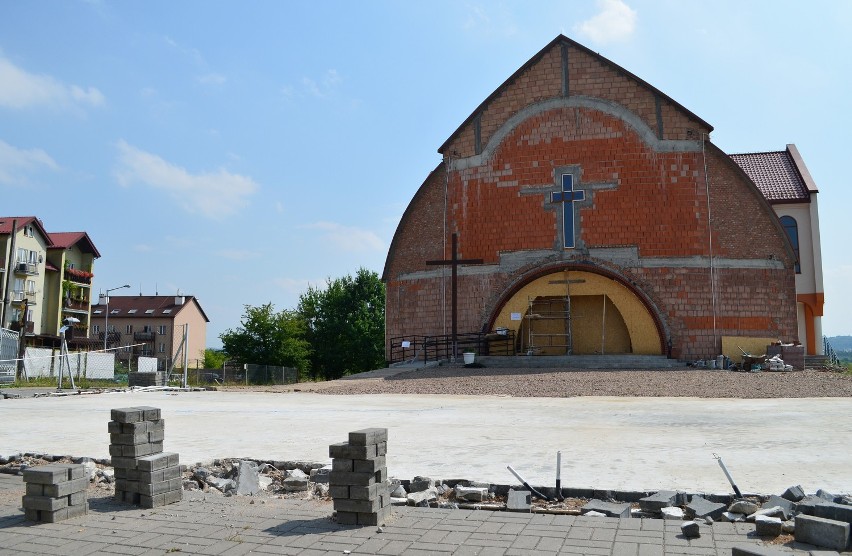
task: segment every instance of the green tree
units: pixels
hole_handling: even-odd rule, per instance
[[[306,338],[313,348],[311,371],[314,377],[329,379],[384,367],[385,289],[377,273],[360,268],[354,278],[350,275],[328,281],[325,289],[311,287],[300,298],[298,310],[306,325]]]
[[[275,311],[272,302],[258,307],[247,305],[241,321],[242,326],[234,330],[229,329],[220,335],[224,352],[228,358],[244,363],[296,367],[303,376],[310,369],[310,345],[305,338],[305,323],[297,312],[290,310]]]
[[[218,369],[222,367],[227,357],[223,350],[210,348],[207,348],[201,352],[201,358],[204,369]]]

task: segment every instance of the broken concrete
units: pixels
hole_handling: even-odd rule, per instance
[[[239,464],[239,468],[236,481],[235,494],[245,496],[252,496],[258,494],[260,490],[259,479],[259,474],[257,465],[252,462],[243,460]]]
[[[674,491],[660,491],[652,495],[639,500],[639,505],[641,510],[647,512],[658,512],[663,508],[678,505],[678,493]]]
[[[407,501],[409,506],[427,506],[432,502],[437,501],[437,491],[434,487],[423,491],[414,492],[407,494]]]
[[[667,520],[673,520],[682,521],[685,516],[683,509],[678,507],[668,507],[660,509],[660,513],[662,514],[662,519]]]
[[[805,497],[805,493],[800,485],[796,485],[788,488],[781,496],[783,498],[789,500],[793,502],[798,502]]]
[[[739,499],[734,501],[728,508],[728,512],[749,515],[754,513],[760,509],[760,506],[756,503],[750,500],[743,499]]]
[[[782,508],[784,519],[790,519],[797,509],[797,505],[789,500],[778,496],[773,495],[760,507],[763,509],[778,507]]]
[[[480,502],[488,498],[488,488],[472,487],[466,487],[459,485],[457,485],[454,490],[456,499],[467,501]]]
[[[530,491],[520,490],[509,490],[507,498],[507,510],[514,512],[527,512],[531,511],[531,495]]]
[[[593,499],[588,502],[581,510],[581,514],[585,515],[589,512],[594,511],[602,513],[608,517],[629,518],[630,516],[630,504],[622,504],[606,502],[601,500]]]

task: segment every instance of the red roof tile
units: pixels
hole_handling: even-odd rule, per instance
[[[180,296],[127,296],[109,295],[109,302],[110,316],[145,318],[173,318],[178,312],[191,303],[195,304],[206,321],[210,322],[208,318],[195,297],[190,295]],[[101,305],[99,299],[97,303],[91,305],[93,318],[103,318],[103,313],[106,309],[106,305]],[[184,303],[180,305],[175,303],[175,297],[184,297]]]
[[[78,244],[81,251],[85,253],[92,253],[97,259],[101,256],[86,232],[56,232],[48,233],[53,243],[51,249],[65,249]]]
[[[790,150],[769,152],[734,154],[730,156],[754,182],[764,195],[770,202],[789,201],[806,201],[810,198],[808,189],[789,151]]]

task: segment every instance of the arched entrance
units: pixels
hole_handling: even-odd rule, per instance
[[[646,305],[632,290],[617,280],[591,271],[566,269],[538,276],[517,289],[498,309],[493,319],[492,328],[506,328],[515,331],[517,352],[535,355],[630,354],[663,355],[663,343],[659,325]]]

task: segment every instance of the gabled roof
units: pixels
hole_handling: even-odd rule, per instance
[[[206,322],[211,322],[194,296],[122,296],[110,295],[109,300],[109,317],[130,318],[173,318],[191,303],[196,306]],[[91,306],[93,318],[102,318],[107,305],[98,303]],[[176,297],[184,297],[184,304],[178,304],[174,302]]]
[[[86,232],[57,232],[48,234],[54,244],[49,248],[54,249],[66,249],[75,245],[84,253],[88,253],[93,254],[95,258],[100,258],[100,254],[95,246]]]
[[[40,220],[34,216],[2,216],[0,219],[0,235],[5,235],[11,233],[13,221],[17,220],[17,229],[20,230],[25,226],[30,225],[34,225],[39,231],[48,246],[52,246],[52,241],[49,233],[44,228]]]
[[[731,159],[750,177],[770,203],[799,202],[809,201],[811,193],[818,193],[817,189],[795,146],[791,144],[783,151],[731,154]]]
[[[560,34],[523,65],[515,72],[477,107],[438,149],[439,154],[446,149],[465,127],[497,97],[528,69],[533,66],[550,50],[561,44],[566,44],[596,58],[616,71],[635,81],[667,101],[674,106],[712,131],[714,127],[661,91],[627,70],[596,52],[565,36]]]

